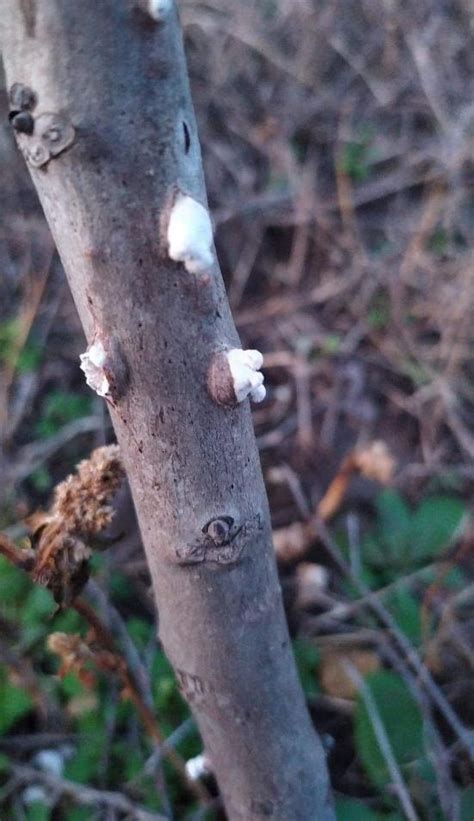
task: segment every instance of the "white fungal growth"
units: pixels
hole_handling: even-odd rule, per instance
[[[190,274],[205,274],[212,266],[214,261],[213,248],[213,231],[210,217],[206,208],[200,203],[191,197],[180,193],[177,197],[172,208],[168,224],[167,237],[170,258],[177,262],[182,262]]]
[[[95,340],[88,348],[86,352],[80,355],[81,362],[80,367],[85,375],[87,384],[91,388],[100,396],[104,397],[109,393],[110,389],[109,381],[104,371],[104,367],[107,356],[103,345],[100,340]]]
[[[227,358],[233,382],[233,387],[237,401],[242,402],[249,394],[252,401],[257,403],[262,402],[266,395],[266,390],[263,384],[264,377],[260,370],[263,364],[263,355],[257,350],[253,350],[231,349],[227,354]]]
[[[185,767],[187,775],[193,782],[211,774],[209,763],[204,753],[202,753],[186,761]]]
[[[172,0],[148,0],[148,9],[151,16],[155,21],[160,22],[164,20],[171,10],[172,6]]]

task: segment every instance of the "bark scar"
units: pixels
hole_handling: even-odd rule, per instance
[[[240,559],[250,537],[262,528],[262,519],[258,512],[254,517],[245,522],[238,524],[231,516],[223,516],[209,521],[202,529],[202,536],[176,550],[176,557],[179,564],[186,565],[204,562],[225,565],[236,564]]]
[[[23,110],[19,114],[15,114],[13,121],[16,133],[17,142],[28,164],[35,168],[41,168],[47,165],[50,160],[58,156],[68,149],[75,142],[75,128],[65,113],[52,113],[46,112],[34,118],[29,111]],[[28,116],[27,128],[23,122],[16,122],[21,114],[24,120]]]
[[[36,16],[37,12],[36,7],[36,0],[20,0],[20,11],[24,22],[26,33],[29,38],[34,38],[36,31]]]

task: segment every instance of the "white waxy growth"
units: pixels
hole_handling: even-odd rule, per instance
[[[173,4],[172,0],[148,0],[148,9],[151,16],[155,21],[160,22],[164,20],[171,10]]]
[[[200,203],[191,197],[180,193],[174,203],[169,220],[167,234],[169,257],[175,261],[184,263],[187,271],[193,274],[204,274],[212,267],[214,261],[213,246],[213,231],[210,217],[206,208]]]
[[[91,388],[100,396],[104,397],[109,393],[110,387],[109,381],[103,370],[106,360],[106,353],[103,345],[101,341],[95,340],[88,348],[86,352],[80,355],[81,362],[80,367],[85,375],[87,384]]]
[[[233,349],[226,353],[232,378],[235,395],[238,402],[242,402],[249,394],[252,401],[257,403],[262,402],[266,395],[266,390],[263,384],[264,378],[260,370],[263,364],[263,355],[257,350],[251,350]]]
[[[192,781],[196,781],[205,776],[212,774],[206,757],[203,752],[195,757],[188,760],[185,765],[187,774]]]

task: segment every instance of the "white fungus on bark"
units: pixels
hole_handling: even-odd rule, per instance
[[[251,350],[233,349],[227,352],[227,359],[233,381],[233,389],[238,403],[242,402],[249,394],[252,401],[258,403],[263,401],[266,395],[266,390],[263,384],[264,377],[260,370],[263,365],[263,355],[257,350]]]
[[[80,367],[85,375],[87,385],[95,391],[98,395],[103,397],[107,396],[110,391],[110,383],[104,371],[104,367],[107,357],[103,344],[100,340],[95,340],[88,348],[85,353],[80,355]]]
[[[160,22],[164,20],[171,10],[173,4],[172,0],[148,0],[148,9],[151,16],[155,21]]]
[[[180,193],[177,197],[172,208],[167,229],[168,250],[170,258],[177,262],[183,263],[188,272],[194,274],[205,274],[212,266],[214,261],[213,246],[213,230],[209,213],[203,205],[191,197]]]
[[[192,781],[196,781],[204,777],[211,775],[212,773],[209,763],[205,754],[202,753],[188,760],[185,765],[187,775]]]

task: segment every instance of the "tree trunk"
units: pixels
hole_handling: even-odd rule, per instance
[[[231,408],[218,404],[220,385],[208,392],[209,367],[216,353],[240,347],[213,249],[212,266],[202,253],[194,262],[183,252],[184,265],[170,259],[172,238],[167,228],[180,191],[206,206],[199,143],[189,90],[178,15],[171,0],[81,0],[0,0],[3,51],[14,129],[54,236],[89,343],[100,343],[106,359],[99,362],[114,426],[129,478],[159,610],[159,636],[197,721],[230,819],[330,820],[333,814],[324,755],[309,718],[294,665],[274,559],[267,503],[247,399]]]

